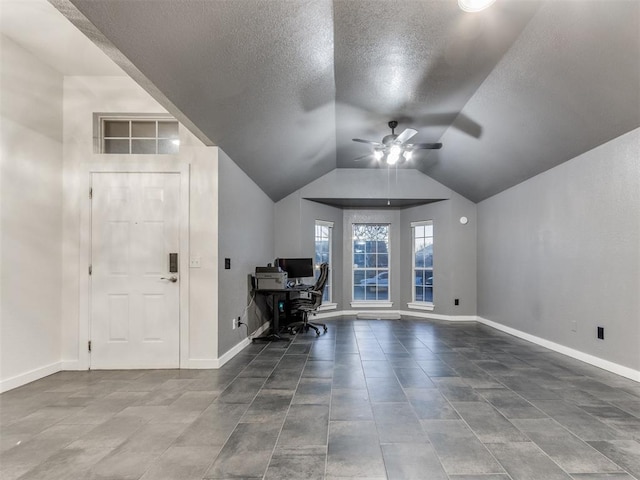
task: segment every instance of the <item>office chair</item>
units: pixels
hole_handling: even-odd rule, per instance
[[[290,323],[287,327],[287,331],[293,335],[303,330],[308,331],[311,327],[319,337],[320,331],[318,327],[322,327],[326,333],[328,327],[322,323],[313,323],[308,321],[309,314],[315,315],[318,308],[321,305],[325,286],[328,278],[329,268],[327,263],[320,264],[320,274],[315,284],[311,289],[307,291],[309,298],[298,298],[291,301],[291,312],[295,313],[299,312],[302,317],[302,321]]]

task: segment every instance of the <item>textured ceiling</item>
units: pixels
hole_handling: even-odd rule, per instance
[[[350,141],[354,136],[378,141],[388,132],[387,121],[399,120],[398,132],[408,126],[420,131],[411,141],[445,143],[441,151],[422,151],[410,165],[472,200],[479,201],[640,126],[640,2],[633,0],[557,0],[539,1],[499,0],[488,10],[475,14],[462,13],[455,0],[409,1],[359,0],[286,1],[282,0],[50,0],[153,95],[206,142],[218,145],[274,200],[278,200],[335,168],[374,167],[370,158],[354,160],[369,153],[368,146]]]

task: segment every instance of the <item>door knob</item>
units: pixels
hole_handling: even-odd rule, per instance
[[[170,277],[161,277],[161,279],[171,281],[169,282],[175,283],[179,280],[178,279],[176,276],[172,276]]]

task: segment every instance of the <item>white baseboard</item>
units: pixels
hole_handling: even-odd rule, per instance
[[[70,371],[87,370],[87,368],[86,367],[82,368],[80,364],[79,360],[63,360],[61,363],[61,370],[64,371]]]
[[[640,382],[640,371],[627,367],[612,362],[571,348],[501,324],[478,316],[476,320],[480,323],[525,340],[592,365],[635,381]]]
[[[58,372],[62,370],[62,362],[56,362],[6,379],[0,381],[0,393],[11,390],[37,380]]]
[[[414,317],[445,321],[450,322],[473,322],[477,321],[477,317],[474,315],[452,315],[436,314],[431,312],[425,311],[418,311],[412,310],[410,311],[401,311],[400,313],[404,316],[410,316]]]
[[[198,364],[203,366],[190,366],[186,368],[212,368],[217,369],[221,367],[238,354],[244,348],[252,343],[252,339],[259,336],[270,328],[270,322],[266,322],[249,336],[237,344],[217,359],[213,359],[208,361],[197,360],[196,362],[203,362]],[[209,365],[211,366],[204,366]]]

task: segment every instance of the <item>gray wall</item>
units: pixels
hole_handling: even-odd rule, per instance
[[[476,204],[456,194],[452,194],[451,199],[426,205],[404,209],[401,213],[401,225],[402,239],[400,263],[403,274],[401,280],[401,306],[406,309],[407,303],[412,301],[412,281],[410,273],[412,266],[412,249],[411,222],[432,220],[434,227],[434,308],[433,313],[447,315],[476,315],[476,231],[477,225]],[[465,215],[469,221],[463,226],[458,220]],[[453,301],[459,298],[459,305],[455,306]]]
[[[246,337],[247,331],[242,325],[239,329],[232,330],[232,319],[242,315],[250,299],[250,284],[248,278],[255,270],[255,266],[272,262],[274,257],[274,202],[220,149],[219,154],[219,258],[218,356],[222,355]],[[248,333],[252,333],[264,322],[265,318],[261,311],[251,307],[243,321],[248,321]],[[231,269],[224,270],[224,258],[231,258]]]
[[[478,314],[485,318],[630,368],[640,369],[640,161],[640,129],[637,129],[478,204]],[[596,326],[605,326],[605,340],[596,340]]]
[[[275,257],[291,258],[302,257],[315,257],[315,220],[322,220],[334,223],[332,242],[332,262],[335,268],[330,272],[333,291],[332,303],[341,303],[342,297],[342,264],[343,260],[342,247],[342,210],[334,207],[303,199],[299,190],[291,194],[275,204],[276,229],[275,234]]]
[[[411,221],[434,220],[436,232],[436,302],[434,313],[453,315],[476,315],[476,205],[415,169],[401,169],[388,175],[385,169],[337,169],[324,176],[276,203],[276,256],[307,256],[313,254],[313,223],[317,218],[334,222],[333,250],[334,256],[334,301],[340,310],[351,310],[351,275],[352,247],[350,231],[352,222],[379,223],[391,223],[391,282],[390,299],[393,310],[407,309],[407,303],[411,301],[411,234],[410,225]],[[445,199],[439,202],[405,209],[340,209],[309,201],[304,198],[347,199],[351,198],[416,199]],[[458,219],[463,215],[469,218],[469,224],[462,226]],[[453,298],[460,298],[460,306],[453,307]]]

